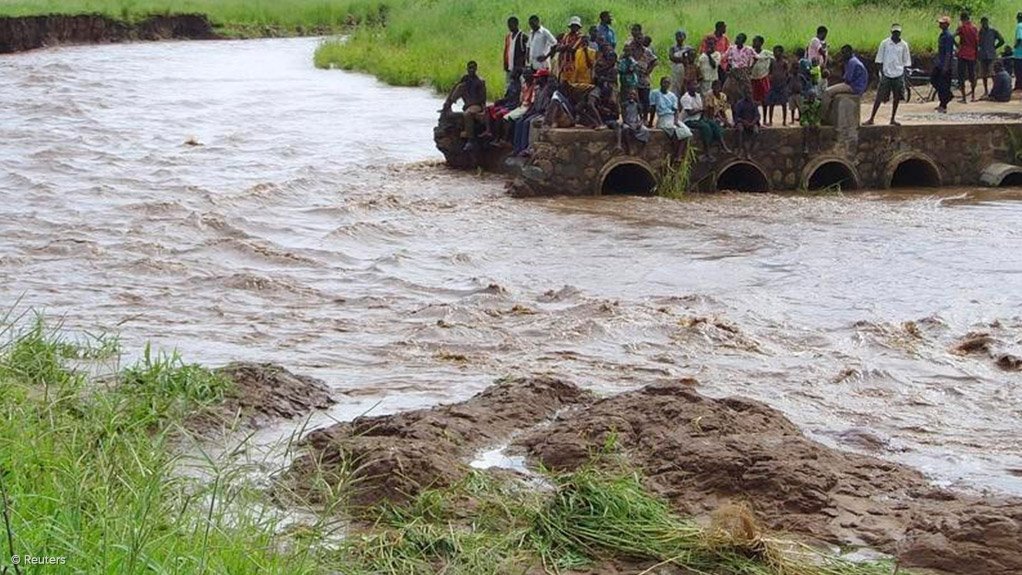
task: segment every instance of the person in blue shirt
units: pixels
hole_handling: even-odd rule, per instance
[[[938,40],[938,56],[931,75],[931,82],[937,92],[939,103],[936,111],[940,113],[947,113],[947,105],[953,97],[951,89],[952,79],[952,67],[955,44],[953,35],[949,32],[950,20],[949,16],[943,16],[938,19],[938,25],[941,30]]]
[[[656,111],[656,127],[668,135],[674,146],[674,162],[681,162],[687,150],[688,139],[692,137],[692,131],[682,121],[680,113],[678,96],[671,91],[671,78],[666,76],[661,79],[659,91],[650,92],[649,101],[650,108]]]
[[[606,43],[616,50],[616,34],[614,30],[611,26],[613,19],[611,13],[608,11],[604,11],[599,14],[600,23],[597,27],[598,34],[601,35]]]
[[[821,117],[825,122],[828,117],[830,105],[837,94],[850,94],[861,96],[867,88],[869,75],[866,67],[854,52],[852,46],[845,44],[840,51],[841,58],[844,63],[844,70],[843,81],[830,86],[824,91],[821,101]]]

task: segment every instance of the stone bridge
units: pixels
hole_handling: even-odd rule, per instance
[[[934,187],[960,185],[1022,185],[1022,167],[1015,165],[1022,153],[1022,125],[1010,122],[897,126],[882,125],[865,127],[859,125],[859,98],[845,96],[836,99],[828,124],[818,129],[818,136],[802,139],[810,134],[798,127],[762,129],[749,158],[721,154],[715,162],[696,162],[690,169],[691,187],[696,190],[781,191],[833,189],[849,190],[900,187]],[[666,170],[671,151],[664,133],[654,130],[649,144],[631,156],[615,150],[615,134],[610,130],[534,128],[532,135],[532,155],[525,160],[507,159],[507,150],[489,148],[473,155],[463,153],[453,131],[460,126],[460,120],[442,121],[435,134],[438,145],[452,167],[475,167],[518,175],[512,188],[513,195],[555,195],[654,194]],[[725,136],[734,149],[734,133]],[[692,142],[698,148],[697,136]]]

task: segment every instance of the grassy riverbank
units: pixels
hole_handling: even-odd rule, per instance
[[[282,515],[258,506],[262,495],[239,476],[240,467],[225,459],[195,456],[206,480],[187,479],[181,471],[190,463],[177,449],[181,424],[192,414],[217,403],[232,384],[209,369],[184,363],[177,357],[149,353],[137,364],[119,371],[114,379],[95,381],[67,367],[83,360],[117,361],[119,350],[115,339],[68,341],[40,322],[16,334],[0,322],[0,461],[0,511],[0,573],[93,573],[97,574],[186,573],[319,573],[311,545],[295,544],[278,535]],[[57,564],[31,567],[28,556],[57,558]],[[24,558],[19,572],[11,567],[10,558],[16,554]]]
[[[442,91],[448,90],[463,72],[466,60],[478,60],[492,98],[503,88],[501,50],[507,16],[517,13],[524,28],[528,14],[539,14],[554,34],[563,30],[570,15],[580,15],[587,26],[596,22],[600,9],[612,10],[619,39],[627,38],[630,23],[641,22],[661,52],[673,42],[673,34],[678,27],[687,29],[691,43],[712,30],[715,20],[727,20],[732,39],[740,32],[765,36],[768,47],[778,43],[792,48],[806,45],[820,23],[830,27],[829,44],[836,46],[848,43],[860,49],[872,51],[888,33],[891,22],[901,22],[905,28],[904,36],[916,52],[933,50],[937,38],[936,16],[954,11],[945,7],[965,4],[973,6],[978,24],[979,14],[987,14],[1007,38],[1013,34],[1017,5],[1006,0],[952,1],[906,0],[902,2],[882,2],[878,0],[723,0],[702,3],[671,0],[607,0],[603,2],[576,0],[558,3],[535,0],[512,0],[496,5],[488,0],[391,0],[384,25],[359,26],[345,42],[327,42],[315,53],[316,66],[366,71],[393,85],[431,85]]]
[[[206,15],[223,35],[258,34],[270,29],[285,33],[295,33],[300,29],[307,32],[338,30],[351,25],[378,25],[386,16],[388,3],[376,0],[361,0],[334,2],[323,0],[0,0],[0,16],[30,16],[48,14],[65,14],[70,15],[95,13],[130,22],[155,14],[197,13]]]
[[[214,409],[236,388],[221,373],[146,349],[137,364],[119,368],[120,347],[115,337],[70,340],[42,322],[20,322],[21,330],[0,317],[0,514],[0,573],[15,575],[39,572],[134,575],[143,573],[392,574],[464,573],[561,572],[613,562],[636,567],[656,563],[683,565],[708,573],[756,575],[879,575],[891,572],[887,564],[849,564],[764,535],[745,511],[732,509],[708,529],[675,515],[667,504],[649,494],[631,469],[614,467],[611,446],[600,456],[601,466],[543,478],[548,487],[541,490],[515,479],[478,472],[455,486],[425,492],[404,506],[378,505],[361,511],[344,541],[334,538],[347,481],[326,485],[319,476],[312,483],[329,492],[326,507],[305,508],[300,525],[279,501],[299,501],[283,482],[267,481],[287,461],[281,454],[253,465],[245,463],[246,439],[236,446],[191,442],[187,428],[197,415]],[[110,374],[96,379],[73,367],[106,365]],[[45,567],[34,567],[27,556],[55,558]],[[17,570],[9,559],[13,554],[23,559]]]

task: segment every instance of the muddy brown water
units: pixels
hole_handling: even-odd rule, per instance
[[[674,201],[652,198],[510,199],[500,178],[453,173],[441,167],[430,135],[440,100],[427,90],[389,88],[364,75],[312,69],[313,39],[169,43],[64,48],[0,57],[0,271],[0,304],[43,310],[72,330],[120,332],[127,350],[137,351],[146,340],[209,365],[236,360],[270,361],[328,380],[341,401],[329,416],[343,419],[371,408],[378,413],[467,398],[504,374],[552,372],[604,393],[683,376],[696,377],[707,395],[737,394],[767,401],[825,443],[917,466],[939,483],[1022,494],[1022,373],[1002,370],[988,352],[959,355],[950,350],[971,331],[991,334],[994,352],[1020,353],[1022,333],[1022,191],[976,189],[916,190],[807,197],[721,194]]]

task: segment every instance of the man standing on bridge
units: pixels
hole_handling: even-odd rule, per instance
[[[534,71],[550,68],[550,57],[554,54],[557,44],[557,40],[549,30],[541,25],[540,18],[536,15],[531,15],[528,21],[531,32],[529,39],[529,63]]]
[[[970,15],[963,11],[960,15],[960,24],[955,35],[959,38],[958,61],[958,79],[962,97],[961,102],[966,104],[966,79],[971,85],[971,100],[976,102],[976,65],[979,49],[979,31],[971,21]]]
[[[888,98],[892,99],[892,112],[890,124],[895,126],[900,125],[895,119],[899,104],[905,94],[905,70],[912,65],[909,45],[901,38],[902,28],[899,24],[893,24],[891,28],[891,36],[881,42],[876,54],[875,62],[880,65],[880,79],[877,93],[870,118],[863,125],[873,125],[877,113],[881,104]]]
[[[938,25],[941,31],[938,37],[938,57],[933,69],[931,80],[937,92],[939,105],[936,111],[940,113],[947,113],[947,105],[953,98],[951,86],[952,80],[952,65],[955,47],[954,36],[949,32],[950,20],[949,16],[943,16],[938,19]]]

